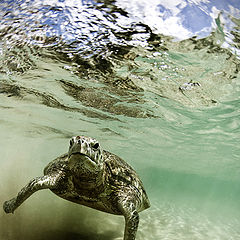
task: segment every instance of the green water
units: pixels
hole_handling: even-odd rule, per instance
[[[65,55],[53,48],[36,49],[28,45],[24,48],[18,45],[8,49],[2,47],[0,84],[0,151],[1,155],[0,166],[0,203],[14,196],[30,179],[42,175],[42,171],[49,161],[67,151],[70,137],[81,134],[95,137],[100,141],[103,148],[120,156],[134,167],[142,179],[151,202],[152,207],[140,214],[140,224],[137,236],[137,240],[240,240],[240,110],[240,90],[239,57],[230,48],[223,48],[219,43],[219,28],[204,39],[187,39],[183,41],[175,41],[162,35],[148,42],[148,47],[134,46],[127,50],[123,47],[122,52],[118,54],[113,52],[106,57],[107,62],[94,58],[78,61],[74,58],[71,62]],[[29,199],[12,215],[7,215],[0,210],[0,240],[27,239],[52,239],[105,240],[122,239],[124,222],[122,217],[110,215],[70,203],[55,196],[49,191],[45,190],[36,193]]]

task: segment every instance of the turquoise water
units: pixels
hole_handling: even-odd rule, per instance
[[[1,154],[0,203],[12,197],[31,179],[42,174],[42,169],[54,158],[67,151],[70,137],[81,134],[97,138],[105,149],[117,154],[131,164],[141,176],[152,205],[150,209],[140,213],[140,223],[137,240],[209,240],[240,240],[240,139],[240,90],[239,29],[240,7],[237,2],[216,1],[215,5],[199,2],[171,1],[168,7],[155,1],[149,5],[142,1],[117,1],[113,3],[88,1],[80,3],[57,1],[48,2],[30,1],[5,1],[1,4],[0,55],[0,150]],[[0,240],[25,239],[58,239],[105,240],[122,239],[124,218],[103,213],[67,202],[45,190],[34,194],[12,215],[0,214]],[[196,22],[190,13],[198,14]]]

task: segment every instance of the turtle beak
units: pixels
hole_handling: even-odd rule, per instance
[[[74,136],[70,141],[69,149],[68,154],[68,158],[70,158],[72,154],[79,153],[80,155],[81,151],[81,142],[80,140],[76,140],[76,139]]]
[[[70,144],[68,154],[68,159],[69,161],[71,157],[75,156],[80,159],[87,159],[89,160],[96,165],[97,163],[86,154],[86,151],[84,151],[84,146],[86,147],[79,137],[74,137],[70,140]]]

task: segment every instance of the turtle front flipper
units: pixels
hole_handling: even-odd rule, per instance
[[[28,183],[25,187],[23,187],[16,197],[8,201],[5,201],[3,205],[3,208],[6,213],[14,213],[15,209],[18,207],[28,198],[35,192],[39,190],[46,189],[51,189],[55,188],[56,185],[59,178],[58,175],[53,176],[47,175],[44,176],[35,178]]]
[[[133,201],[132,201],[129,199],[121,199],[119,203],[119,206],[120,210],[125,218],[125,222],[124,239],[122,240],[135,240],[139,222],[139,215],[136,206]]]

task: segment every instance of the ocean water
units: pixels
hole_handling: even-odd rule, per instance
[[[49,1],[7,0],[0,2],[0,159],[0,204],[16,195],[21,188],[31,179],[41,175],[47,163],[68,150],[69,139],[76,135],[85,135],[94,137],[100,141],[103,148],[120,156],[136,169],[144,184],[151,202],[151,208],[141,213],[137,240],[240,240],[240,51],[240,3],[234,0],[200,1],[173,0],[169,1],[149,0],[86,1],[54,0]],[[12,216],[0,211],[0,240],[42,239],[111,240],[123,239],[124,218],[104,213],[71,203],[59,198],[49,191],[45,190],[33,194]]]

